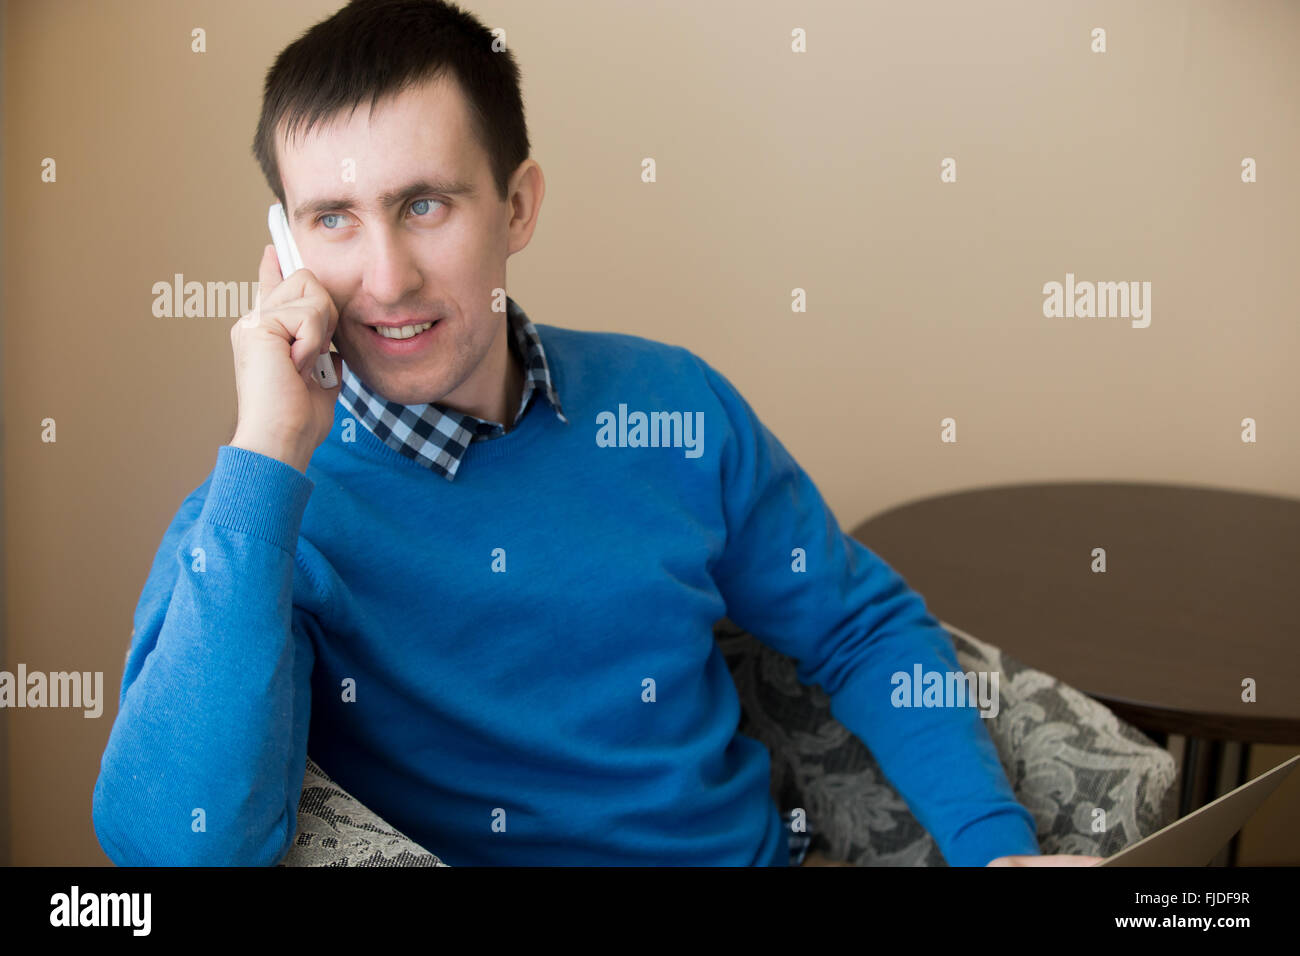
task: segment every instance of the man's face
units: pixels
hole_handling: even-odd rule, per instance
[[[511,203],[498,199],[487,156],[473,133],[459,85],[447,80],[413,87],[380,103],[372,114],[367,100],[349,116],[346,109],[293,144],[280,137],[279,160],[291,230],[304,262],[330,294],[340,314],[334,340],[343,360],[370,388],[391,401],[409,405],[440,401],[466,412],[489,408],[500,398],[508,367],[505,314],[492,311],[492,289],[506,287],[506,258],[529,239],[511,224]],[[381,338],[373,323],[415,325],[437,320],[432,329],[404,342]]]

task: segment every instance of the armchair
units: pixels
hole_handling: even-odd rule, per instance
[[[1018,800],[1034,814],[1042,852],[1107,856],[1170,823],[1176,816],[1175,762],[1170,754],[1097,702],[1043,672],[1030,668],[941,620],[952,639],[963,671],[999,671],[1000,708],[986,724]],[[874,866],[941,866],[946,864],[931,835],[920,825],[862,742],[830,714],[830,698],[823,690],[798,683],[795,661],[764,645],[724,617],[713,629],[739,692],[743,712],[739,731],[767,745],[772,759],[771,794],[779,808],[803,807],[813,825],[811,849],[833,859]],[[435,854],[413,842],[352,798],[308,757],[295,842],[279,866],[446,866]],[[1105,830],[1093,833],[1094,809],[1105,810]]]

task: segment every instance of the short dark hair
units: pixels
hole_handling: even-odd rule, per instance
[[[308,133],[320,122],[342,110],[353,111],[369,96],[372,111],[380,99],[413,85],[454,75],[467,101],[471,127],[488,157],[499,198],[506,201],[510,175],[529,157],[530,147],[524,115],[519,68],[509,49],[493,52],[494,36],[478,19],[446,0],[354,0],[307,31],[279,54],[266,76],[261,114],[252,149],[271,189],[282,204],[287,201],[276,155],[276,137],[282,121],[289,141],[301,127]]]

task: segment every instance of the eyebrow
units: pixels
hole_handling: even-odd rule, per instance
[[[474,186],[467,182],[456,180],[417,180],[398,189],[381,193],[379,203],[382,208],[389,209],[416,197],[430,193],[471,198],[477,194]],[[293,214],[293,221],[298,224],[316,214],[338,211],[353,211],[360,205],[353,196],[342,196],[335,198],[321,198],[307,201],[297,206]]]

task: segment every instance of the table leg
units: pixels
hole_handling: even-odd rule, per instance
[[[1206,745],[1206,770],[1204,788],[1198,798],[1197,807],[1205,806],[1220,794],[1220,777],[1224,754],[1224,741],[1217,739],[1210,739]],[[1226,845],[1209,861],[1208,866],[1219,867],[1226,866],[1231,854]]]
[[[1185,739],[1182,764],[1182,778],[1180,790],[1178,813],[1180,819],[1202,804],[1197,803],[1201,770],[1202,740],[1188,735]]]
[[[1250,741],[1244,741],[1239,745],[1234,788],[1245,783],[1247,778],[1249,763]],[[1240,831],[1233,838],[1229,845],[1229,855],[1227,865],[1232,868],[1238,866],[1239,843]]]
[[[1235,762],[1232,775],[1234,782],[1225,788],[1220,786],[1220,773],[1224,761],[1225,741],[1218,739],[1204,740],[1187,736],[1184,752],[1179,807],[1179,817],[1185,816],[1245,782],[1248,765],[1247,759],[1249,743],[1244,741],[1235,751]],[[1209,865],[1216,866],[1237,866],[1240,830]]]

